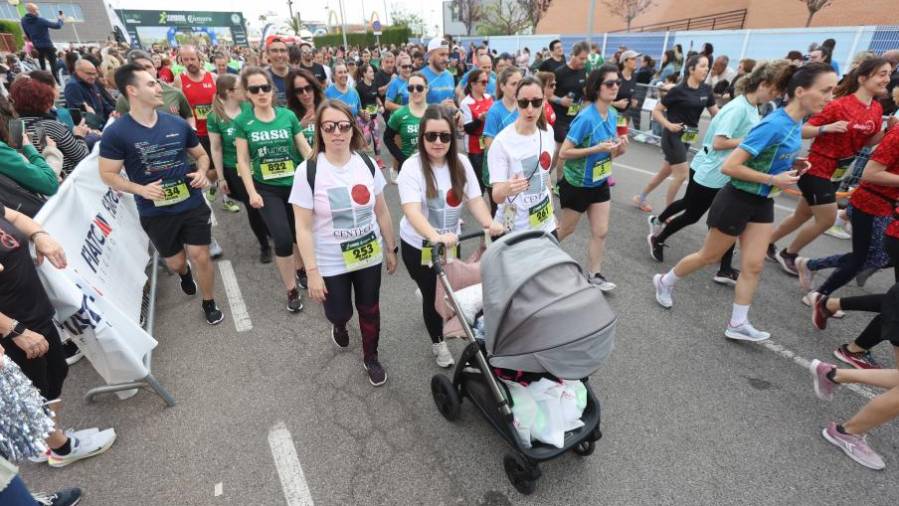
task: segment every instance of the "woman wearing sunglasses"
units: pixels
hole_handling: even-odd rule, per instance
[[[406,53],[400,53],[397,57],[397,69],[398,73],[393,77],[389,84],[386,92],[384,105],[386,110],[392,114],[392,113],[409,103],[408,81],[413,71],[413,67],[411,61],[411,57]]]
[[[300,68],[292,68],[286,79],[286,91],[288,108],[295,114],[303,128],[303,133],[309,145],[313,144],[314,138],[315,116],[317,108],[324,100],[323,91],[319,82],[310,71]]]
[[[355,88],[349,83],[350,77],[349,70],[347,65],[343,63],[338,63],[334,68],[334,81],[325,91],[325,97],[330,100],[338,100],[344,103],[348,106],[354,117],[359,115],[361,107],[361,100],[359,95]]]
[[[476,68],[468,73],[468,80],[465,86],[466,97],[460,103],[463,127],[466,134],[468,158],[476,174],[481,174],[483,163],[483,144],[482,135],[484,127],[484,123],[488,110],[493,106],[493,99],[486,91],[490,77],[489,72]],[[478,178],[478,183],[483,193],[484,187],[482,178]]]
[[[222,74],[216,80],[216,93],[211,112],[207,120],[209,134],[212,160],[217,173],[220,187],[225,194],[244,204],[251,229],[260,246],[260,263],[271,263],[272,257],[268,230],[258,209],[250,205],[249,196],[237,170],[236,129],[234,121],[249,105],[244,101],[245,95],[240,85],[238,76],[231,74]]]
[[[500,72],[497,82],[497,97],[486,115],[484,127],[482,132],[483,156],[484,165],[480,174],[485,187],[489,187],[490,176],[488,167],[489,163],[489,149],[495,137],[505,128],[514,122],[518,117],[515,96],[516,90],[523,76],[522,72],[514,67],[509,67]],[[492,208],[495,213],[495,205],[491,199]]]
[[[234,119],[238,169],[247,191],[250,205],[259,210],[274,242],[276,266],[288,294],[287,310],[291,312],[299,312],[303,306],[297,286],[298,278],[305,278],[302,260],[294,243],[293,211],[288,201],[296,167],[312,154],[312,150],[303,133],[303,129],[295,114],[286,108],[274,106],[273,84],[267,72],[259,67],[251,67],[244,70],[240,78],[252,106]]]
[[[450,367],[455,363],[443,339],[443,320],[435,308],[436,273],[432,267],[432,244],[442,241],[450,250],[456,246],[463,203],[467,204],[472,214],[482,227],[489,230],[492,235],[502,235],[502,226],[493,221],[478,184],[476,175],[470,163],[458,153],[453,117],[444,109],[432,104],[426,110],[422,119],[417,153],[406,161],[397,182],[404,215],[400,223],[403,262],[422,294],[422,312],[426,327],[432,342],[432,351],[439,367]]]
[[[427,106],[428,83],[426,78],[421,74],[417,72],[409,77],[407,89],[410,99],[409,104],[395,111],[391,116],[385,129],[384,138],[384,143],[395,160],[398,168],[418,149],[419,125]],[[400,141],[398,145],[396,141],[398,135]]]
[[[552,154],[555,147],[553,129],[547,126],[544,117],[544,99],[542,83],[534,77],[527,77],[520,81],[514,93],[519,117],[496,136],[490,147],[488,159],[492,199],[497,205],[496,218],[508,231],[541,230],[556,235],[556,226],[551,195],[551,182]]]
[[[386,260],[388,273],[394,273],[397,265],[397,249],[391,218],[382,192],[386,182],[369,157],[359,152],[365,148],[365,141],[349,108],[339,101],[325,101],[318,110],[316,117],[316,155],[299,166],[290,196],[296,221],[296,237],[309,274],[309,293],[313,300],[323,303],[325,314],[331,325],[331,339],[340,350],[349,347],[349,334],[346,326],[353,314],[352,294],[355,293],[355,306],[358,312],[363,351],[363,364],[372,385],[378,386],[387,381],[387,375],[377,356],[380,325],[379,294],[381,282],[381,263]]]
[[[594,104],[580,111],[572,122],[559,154],[564,163],[563,177],[559,185],[559,193],[562,212],[559,228],[559,238],[563,239],[573,233],[582,214],[587,213],[591,231],[587,256],[589,281],[605,292],[613,290],[616,286],[601,274],[604,245],[609,225],[610,203],[610,180],[613,158],[623,155],[626,151],[628,144],[627,136],[618,136],[616,127],[619,113],[612,104],[619,92],[621,76],[617,66],[607,64],[591,72],[586,81],[585,100]]]
[[[538,71],[535,75],[542,81],[544,88],[544,96],[550,96],[554,95],[556,84],[556,78],[554,72]],[[544,114],[547,122],[550,126],[554,126],[556,118],[555,112],[550,101],[545,100]]]
[[[741,271],[737,280],[731,316],[724,333],[728,339],[757,342],[767,340],[771,334],[753,328],[747,317],[764,263],[768,242],[773,230],[774,206],[773,196],[783,189],[796,184],[800,175],[811,168],[807,161],[797,156],[802,148],[801,132],[804,118],[820,112],[832,98],[838,78],[829,64],[812,63],[799,68],[791,67],[784,77],[787,104],[767,116],[751,130],[724,162],[721,171],[732,179],[715,196],[708,213],[709,230],[701,250],[683,258],[675,267],[665,274],[656,274],[653,278],[657,302],[664,308],[673,307],[672,292],[677,281],[719,260],[739,237],[741,248]]]

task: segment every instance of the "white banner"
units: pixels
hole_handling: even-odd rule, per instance
[[[148,238],[141,228],[136,206],[132,195],[114,191],[103,183],[99,176],[97,147],[61,184],[59,192],[48,201],[35,218],[64,248],[68,262],[67,268],[60,271],[45,261],[38,271],[45,288],[61,322],[100,375],[110,384],[139,380],[148,374],[143,357],[158,344],[140,325],[139,319],[146,276],[145,269],[149,259]]]

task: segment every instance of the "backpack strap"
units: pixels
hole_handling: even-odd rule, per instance
[[[317,169],[316,158],[314,157],[306,161],[307,171],[306,177],[309,185],[314,196],[315,181]]]
[[[358,151],[359,156],[361,157],[371,173],[374,178],[376,170],[375,165],[371,158],[366,154]]]

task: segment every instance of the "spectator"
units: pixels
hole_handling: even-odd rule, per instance
[[[714,63],[705,82],[714,88],[719,81],[727,81],[728,83],[732,82],[736,76],[736,71],[728,67],[729,59],[726,55],[722,55],[713,61]]]
[[[11,105],[6,99],[0,98],[0,173],[27,190],[40,195],[49,196],[56,193],[59,185],[57,177],[53,170],[43,157],[31,143],[29,136],[23,135],[21,153],[11,146],[17,144],[10,137],[9,126],[9,120],[16,118],[16,114]]]
[[[26,6],[26,13],[21,20],[23,31],[32,44],[37,53],[41,70],[46,70],[46,62],[50,61],[50,73],[56,77],[56,50],[49,33],[49,29],[60,29],[63,24],[64,16],[60,13],[56,22],[38,16],[38,5],[29,2]]]
[[[65,107],[55,108],[55,103],[60,97],[60,89],[58,84],[49,71],[44,71],[38,70],[31,73],[28,77],[48,86],[53,90],[54,98],[54,106],[50,112],[56,120],[65,125],[71,132],[75,126],[73,118],[69,110]]]
[[[670,75],[677,75],[677,69],[675,50],[666,50],[663,55],[658,79],[661,81],[665,81]]]
[[[111,97],[97,82],[98,72],[94,64],[86,59],[81,59],[75,65],[74,78],[67,81],[64,94],[68,109],[82,109],[94,117],[88,119],[88,125],[94,128],[101,129],[108,119],[110,114],[114,111],[114,102]]]
[[[217,75],[234,74],[238,74],[237,70],[229,66],[229,59],[227,55],[223,53],[219,52],[214,55],[213,59],[214,65],[214,71]]]
[[[828,38],[822,42],[821,47],[827,49],[828,57],[824,60],[831,65],[837,74],[838,76],[842,76],[838,63],[832,60],[835,48],[836,42],[833,38]]]
[[[790,50],[786,56],[785,59],[789,61],[794,65],[799,66],[804,63],[804,59],[803,55],[800,51],[794,50]]]

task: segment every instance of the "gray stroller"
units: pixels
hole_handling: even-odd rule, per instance
[[[442,415],[451,422],[459,417],[462,398],[469,398],[485,418],[515,450],[504,457],[504,468],[511,483],[522,494],[532,493],[541,474],[538,463],[554,458],[571,450],[582,457],[592,454],[600,437],[600,404],[589,385],[588,376],[597,370],[613,348],[616,317],[598,288],[589,284],[580,265],[562,250],[554,237],[541,231],[528,231],[505,235],[488,247],[481,259],[485,336],[483,340],[476,339],[469,320],[460,318],[469,343],[459,359],[452,379],[440,373],[432,377],[431,388],[435,404]],[[581,380],[586,388],[587,402],[581,418],[583,427],[565,433],[563,448],[535,442],[530,449],[522,445],[515,431],[511,395],[505,384],[495,377],[495,373],[502,370],[553,375],[557,379]],[[462,314],[443,266],[444,258],[442,245],[437,245],[434,267],[456,313]],[[460,236],[460,240],[482,237],[482,232]]]

